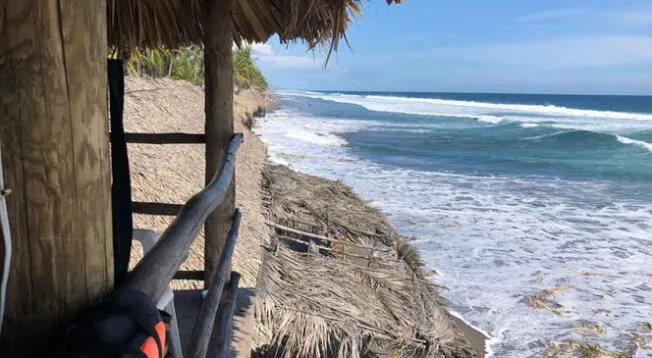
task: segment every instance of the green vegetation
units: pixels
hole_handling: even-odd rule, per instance
[[[268,83],[255,63],[253,58],[251,56],[251,50],[248,46],[233,52],[233,62],[235,82],[241,87],[245,88],[252,87],[264,90],[268,89]]]
[[[146,49],[133,51],[126,67],[127,73],[148,76],[156,78],[165,77],[187,81],[197,85],[203,84],[204,78],[204,56],[203,45],[193,45],[176,50],[171,50],[162,48],[156,49]],[[254,88],[265,90],[269,87],[251,55],[250,47],[244,47],[233,52],[234,80],[237,85],[242,88]]]
[[[190,46],[175,50],[171,50],[162,48],[156,49],[148,49],[133,51],[127,65],[127,74],[147,75],[155,78],[164,77],[169,77],[175,79],[185,80],[198,85],[202,84],[204,79],[203,50],[203,46]]]

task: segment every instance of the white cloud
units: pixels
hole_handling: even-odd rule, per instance
[[[631,27],[644,27],[652,25],[652,11],[644,11],[635,11],[623,12],[612,15],[613,20],[622,26]],[[608,16],[607,14],[604,15]]]
[[[652,63],[652,36],[624,36],[582,36],[570,37],[553,40],[487,44],[473,46],[440,48],[430,52],[427,56],[435,59],[497,64],[532,69],[544,69],[594,67],[646,64]]]
[[[252,44],[251,45],[251,50],[255,55],[262,56],[274,56],[274,51],[270,44],[264,43],[254,43]]]
[[[520,22],[527,22],[542,21],[553,20],[566,17],[578,15],[582,14],[586,12],[585,10],[575,9],[560,9],[556,10],[545,11],[527,14],[519,17],[514,20]]]
[[[259,57],[260,61],[265,63],[270,64],[281,67],[308,68],[322,68],[312,57],[304,56],[285,56],[273,55],[271,56],[263,56]]]
[[[254,43],[250,45],[252,53],[264,67],[266,65],[268,66],[288,68],[307,69],[317,69],[322,67],[313,56],[277,55],[271,45],[264,43]]]
[[[515,19],[516,22],[521,22],[536,23],[565,20],[569,20],[576,24],[589,24],[593,26],[598,23],[628,28],[646,27],[652,25],[652,7],[645,7],[634,9],[602,10],[568,8],[570,9],[560,9],[537,12],[523,15]]]

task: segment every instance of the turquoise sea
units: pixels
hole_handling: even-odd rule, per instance
[[[641,330],[643,323],[652,321],[652,97],[636,96],[343,92],[279,91],[280,107],[258,123],[256,131],[269,146],[271,160],[304,172],[345,181],[372,204],[388,214],[401,234],[418,237],[416,244],[428,266],[440,273],[435,279],[453,309],[492,337],[488,345],[490,357],[539,357],[552,341],[573,340],[598,344],[607,351],[626,351],[637,331],[651,341],[650,333]],[[640,347],[634,357],[652,357],[652,347]],[[534,308],[532,298],[545,296],[544,307]],[[580,327],[600,327],[600,334],[588,334]],[[552,289],[555,294],[546,296],[544,290]]]

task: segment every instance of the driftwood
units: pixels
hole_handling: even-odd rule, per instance
[[[268,220],[264,223],[277,229],[278,229],[296,234],[307,237],[340,244],[371,250],[372,253],[376,251],[383,252],[392,253],[393,251],[389,249],[370,247],[357,244],[344,240],[330,238],[325,236],[307,232],[288,227],[283,225],[277,224]]]
[[[153,301],[158,300],[186,257],[190,246],[210,213],[214,211],[218,204],[223,200],[232,181],[235,168],[235,154],[242,140],[242,134],[235,134],[228,146],[227,151],[220,170],[213,178],[211,182],[200,192],[196,194],[185,204],[176,218],[162,234],[157,243],[137,265],[127,279],[125,287],[138,290],[148,294]]]
[[[125,139],[127,143],[156,144],[200,144],[205,143],[207,137],[203,134],[185,133],[173,132],[175,133],[125,133]]]
[[[344,252],[346,251],[335,250],[331,248],[313,243],[314,246],[318,249],[327,251],[337,255],[340,255],[357,258],[368,260],[384,260],[396,263],[396,261],[387,258],[372,256],[374,255],[367,256],[350,253]],[[307,246],[312,245],[308,242],[304,241],[294,238],[286,236],[277,236],[281,239],[290,241]]]
[[[241,216],[240,211],[236,210],[230,232],[228,234],[225,245],[221,253],[216,270],[212,277],[206,296],[203,301],[194,326],[190,342],[186,349],[185,356],[189,358],[205,358],[211,336],[223,289],[225,285],[230,264],[238,234],[239,227],[241,220]]]

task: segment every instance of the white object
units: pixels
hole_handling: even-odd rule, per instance
[[[182,348],[179,331],[178,324],[174,302],[174,294],[171,288],[168,287],[164,292],[162,296],[156,304],[158,310],[163,310],[172,316],[169,343],[174,358],[183,358],[182,352]],[[133,239],[140,242],[143,248],[143,254],[146,254],[155,244],[158,238],[158,234],[152,230],[138,229],[133,229]]]
[[[6,293],[9,276],[10,265],[12,252],[12,246],[9,225],[8,212],[6,204],[5,194],[8,192],[4,186],[3,168],[0,158],[0,190],[3,190],[0,194],[0,227],[4,241],[4,254],[5,252],[3,263],[2,277],[0,281],[0,331],[1,333],[6,302]]]

